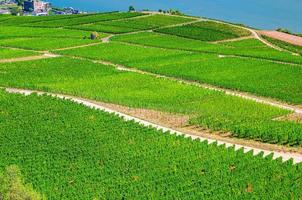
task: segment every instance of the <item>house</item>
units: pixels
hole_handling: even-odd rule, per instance
[[[26,12],[43,13],[45,13],[49,11],[50,9],[50,3],[36,0],[27,0],[29,1],[24,1],[24,6],[23,10]]]
[[[0,9],[0,14],[11,14],[11,12],[9,10],[5,9]]]

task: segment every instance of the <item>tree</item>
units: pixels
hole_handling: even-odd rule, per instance
[[[134,6],[129,6],[129,12],[135,12],[135,10]]]
[[[95,40],[99,38],[99,34],[96,32],[92,32],[90,38],[91,40]]]
[[[24,0],[16,0],[17,5],[19,6],[23,6],[24,4]]]
[[[10,10],[11,14],[14,15],[20,15],[22,13],[22,9],[19,7],[12,7]]]

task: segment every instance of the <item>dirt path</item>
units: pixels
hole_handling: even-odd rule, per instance
[[[276,50],[280,51],[284,51],[283,49],[279,48],[279,47],[272,44],[262,38],[257,32],[257,31],[251,28],[246,27],[233,24],[228,23],[215,20],[206,19],[207,21],[211,21],[224,24],[230,25],[235,27],[244,29],[250,31],[252,35],[251,36],[256,39],[257,39],[266,45]]]
[[[211,42],[208,43],[215,44],[228,42],[232,42],[244,40],[249,39],[253,39],[256,37],[252,36],[248,36],[244,37],[237,38],[231,39],[223,40]]]
[[[103,103],[77,97],[72,96],[53,93],[49,93],[38,91],[29,90],[21,89],[7,88],[6,91],[10,93],[18,93],[26,95],[33,93],[38,93],[39,95],[46,94],[62,99],[67,99],[79,104],[82,104],[88,107],[97,109],[108,113],[112,113],[117,115],[126,121],[133,121],[147,127],[152,127],[158,130],[162,130],[165,134],[169,134],[184,135],[193,139],[199,139],[202,141],[208,141],[209,144],[216,142],[218,146],[219,145],[225,145],[226,148],[233,147],[237,150],[243,148],[245,152],[253,151],[253,154],[256,155],[263,151],[265,157],[266,156],[272,153],[274,154],[273,158],[276,159],[280,157],[285,161],[292,159],[295,164],[302,162],[302,152],[301,148],[291,148],[274,145],[266,144],[239,139],[237,139],[226,137],[216,134],[211,134],[197,128],[193,127],[184,127],[183,124],[185,124],[186,117],[180,116],[175,117],[175,116],[161,112],[151,111],[151,115],[148,110],[142,109],[142,111],[138,112],[139,109],[134,109],[122,106],[111,104]],[[176,119],[177,123],[169,121],[170,125],[166,126],[167,124],[166,120],[162,121],[158,120],[158,116],[161,116],[162,119],[172,118]]]
[[[196,23],[203,20],[203,19],[190,18],[193,19],[195,20],[193,21],[188,22],[177,24],[176,24],[165,26],[160,27],[151,29],[143,30],[139,30],[131,32],[117,34],[113,34],[105,38],[104,37],[104,42],[107,43],[109,43],[111,38],[117,35],[121,36],[122,35],[129,35],[148,32],[153,32],[158,29],[164,28],[168,28],[173,27],[182,26],[191,24]]]
[[[97,42],[93,43],[81,45],[69,47],[67,47],[51,50],[54,51],[60,51],[74,49],[81,48],[85,47],[94,46],[101,44],[103,42]]]
[[[204,21],[204,19],[200,18],[199,19],[195,19],[192,21],[182,23],[170,25],[164,26],[162,26],[158,28],[152,29],[152,31],[154,31],[158,29],[168,28],[172,28],[175,27],[188,25],[200,22],[200,21]]]
[[[282,64],[296,66],[302,67],[302,64],[287,62],[282,61],[274,60],[267,58],[263,58],[248,56],[238,55],[224,54],[220,54],[216,52],[206,51],[193,50],[177,49],[173,48],[161,47],[149,45],[137,44],[139,43],[123,42],[119,41],[117,42],[123,44],[128,45],[142,47],[149,48],[153,48],[165,50],[169,49],[171,50],[187,52],[194,53],[206,53],[216,55],[220,57],[221,58],[230,57],[237,58],[250,59],[261,60],[279,64]],[[160,34],[162,33],[157,33]]]
[[[102,42],[105,43],[109,43],[111,38],[115,35],[112,34],[108,36],[101,39]]]
[[[152,15],[153,14],[145,14],[147,15],[142,15],[138,16],[125,18],[115,19],[107,21],[98,21],[89,23],[79,24],[80,25],[92,25],[97,23],[108,22],[113,22],[127,20],[132,19],[136,19],[148,17]]]
[[[47,53],[48,54],[33,56],[21,57],[17,58],[3,59],[0,60],[0,63],[3,63],[18,62],[26,61],[37,60],[43,59],[56,57],[60,56],[58,55]]]
[[[144,71],[133,68],[131,68],[113,63],[105,61],[89,59],[84,58],[80,57],[72,57],[75,58],[80,59],[89,60],[96,63],[99,63],[112,66],[117,68],[118,70],[127,71],[154,76],[158,78],[163,78],[171,80],[174,80],[183,83],[200,87],[207,89],[224,92],[224,93],[228,95],[240,97],[246,99],[252,100],[257,102],[292,111],[299,114],[302,114],[302,108],[298,106],[291,105],[271,99],[263,97],[256,96],[248,93],[235,91],[228,89],[222,88],[215,86],[207,84],[202,84],[195,81],[184,80],[179,78],[171,77]],[[17,62],[35,60],[50,58],[61,56],[61,55],[52,54],[45,51],[44,55],[37,56],[33,56],[18,58],[6,59],[0,60],[0,63]],[[83,45],[75,47],[69,47],[72,49],[101,44],[99,43],[92,43],[94,44]],[[229,55],[218,55],[221,57],[226,57]],[[131,45],[133,44],[128,44]]]

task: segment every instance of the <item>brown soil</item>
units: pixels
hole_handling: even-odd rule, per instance
[[[180,128],[188,125],[189,116],[167,113],[149,109],[135,108],[131,108],[124,106],[109,103],[97,102],[92,102],[94,103],[105,107],[122,113],[136,117],[140,119],[147,120],[153,123],[161,125],[166,127],[173,128]]]
[[[250,36],[242,37],[231,39],[222,40],[218,41],[210,42],[209,43],[215,44],[228,42],[232,42],[244,40],[249,39],[255,39],[255,36],[253,35]]]
[[[74,49],[81,48],[85,47],[94,46],[101,44],[101,39],[100,42],[98,42],[87,44],[75,46],[70,47],[66,47],[53,50],[55,51],[60,51]]]
[[[287,121],[291,121],[299,123],[302,123],[302,114],[294,113],[286,116],[284,116],[276,119],[274,120]]]
[[[17,58],[1,59],[0,62],[1,63],[18,62],[25,61],[36,60],[43,59],[47,58],[56,57],[55,55],[47,54],[44,55],[32,56],[30,56]]]
[[[276,39],[289,43],[294,45],[301,46],[302,46],[302,37],[297,36],[281,32],[275,31],[259,31],[260,34]]]

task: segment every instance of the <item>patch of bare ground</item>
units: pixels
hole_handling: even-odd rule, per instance
[[[281,32],[275,31],[268,31],[262,30],[264,31],[257,31],[262,35],[263,35],[279,40],[295,45],[300,46],[302,46],[302,37],[297,36]]]
[[[277,145],[273,144],[269,144],[247,139],[243,139],[232,137],[232,134],[227,132],[217,132],[197,126],[193,126],[189,125],[189,120],[192,116],[185,115],[181,115],[164,112],[156,111],[156,110],[136,108],[132,108],[125,106],[120,105],[88,100],[91,102],[105,107],[128,115],[160,125],[166,127],[185,133],[210,139],[246,146],[271,151],[286,152],[297,153],[302,154],[302,148]],[[302,121],[302,114],[300,118]]]
[[[173,128],[180,128],[188,125],[188,122],[190,117],[185,115],[175,114],[164,112],[148,109],[136,108],[132,108],[120,105],[108,103],[99,102],[93,101],[93,103],[100,105],[113,110],[133,116],[140,119],[147,120],[153,123],[161,125],[166,127]]]
[[[274,120],[283,121],[291,121],[295,122],[300,123],[302,124],[302,114],[296,113],[292,113],[294,114],[291,114],[284,116],[274,119]]]
[[[4,59],[0,59],[0,63],[5,63],[16,62],[29,61],[34,60],[38,60],[42,59],[49,58],[57,57],[59,55],[49,54],[43,54],[45,55],[30,56],[24,57],[14,58]]]
[[[82,45],[67,47],[62,48],[54,49],[54,51],[61,51],[74,49],[87,47],[92,46],[100,45],[102,43],[101,39],[99,42],[91,43]]]
[[[229,42],[241,41],[242,40],[253,39],[256,37],[253,35],[250,36],[242,37],[232,39],[220,40],[219,41],[209,42],[210,43],[215,44]]]

